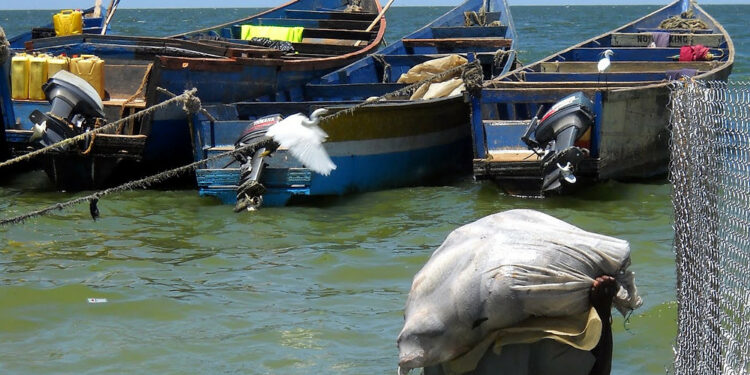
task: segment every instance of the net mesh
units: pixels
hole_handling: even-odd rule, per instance
[[[674,84],[671,91],[671,127],[672,133],[670,177],[674,190],[673,194],[676,267],[677,278],[678,330],[675,346],[675,374],[748,374],[750,351],[750,202],[750,82],[708,82],[694,81]]]

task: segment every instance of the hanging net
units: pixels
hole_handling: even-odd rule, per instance
[[[675,83],[671,92],[671,150],[670,179],[673,184],[674,226],[675,234],[674,247],[676,258],[678,317],[678,331],[675,347],[675,374],[749,374],[750,351],[750,82],[688,82]]]

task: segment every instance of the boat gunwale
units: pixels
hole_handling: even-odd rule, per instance
[[[387,26],[386,18],[384,15],[379,18],[377,26],[378,31],[372,42],[368,41],[367,45],[360,49],[355,51],[340,55],[306,59],[302,60],[284,60],[284,64],[293,65],[299,65],[314,64],[324,62],[342,60],[346,60],[356,56],[369,53],[372,49],[377,49],[384,37]],[[214,25],[206,28],[169,36],[164,38],[178,38],[190,34],[202,32],[232,25],[236,23],[250,20],[261,17],[269,13],[286,8],[302,0],[292,0],[279,6],[272,8],[266,10],[248,17],[217,25]],[[373,2],[379,15],[382,10],[382,6],[379,0],[369,0]],[[179,59],[179,57],[174,58]]]
[[[644,16],[611,30],[554,53],[535,62],[518,68],[505,74],[500,75],[484,83],[484,88],[488,88],[491,82],[501,81],[504,82],[516,82],[514,81],[503,81],[503,79],[528,71],[528,69],[539,66],[543,63],[551,60],[563,54],[613,34],[664,12],[669,8],[683,2],[683,0],[677,0]],[[703,79],[726,69],[730,69],[733,65],[735,56],[735,50],[733,42],[731,38],[723,26],[701,7],[695,2],[691,2],[694,8],[698,10],[702,16],[706,17],[721,34],[724,38],[727,45],[726,49],[728,52],[727,60],[712,70],[706,71],[693,77],[695,79]],[[666,81],[650,84],[624,88],[610,89],[606,87],[601,87],[605,91],[619,92],[666,86],[672,81]]]

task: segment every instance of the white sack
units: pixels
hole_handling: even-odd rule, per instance
[[[455,358],[473,347],[489,333],[500,328],[509,327],[531,316],[567,316],[581,313],[589,309],[589,292],[595,277],[606,274],[614,276],[620,286],[614,304],[622,314],[641,305],[632,274],[628,269],[630,262],[630,249],[626,241],[585,231],[545,214],[531,210],[513,210],[488,216],[454,230],[415,276],[405,309],[405,324],[398,340],[400,366],[407,369],[432,365]]]

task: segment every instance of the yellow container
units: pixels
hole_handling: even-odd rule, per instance
[[[29,78],[30,62],[31,56],[24,53],[19,53],[12,57],[11,66],[11,95],[13,99],[28,99],[29,93]]]
[[[104,99],[105,95],[104,84],[104,61],[98,57],[93,55],[80,55],[82,56],[72,58],[70,61],[70,72],[77,75],[90,83],[99,94],[101,99]]]
[[[48,77],[52,77],[61,70],[69,70],[69,57],[63,55],[51,57],[48,61]]]
[[[30,58],[29,81],[29,99],[36,100],[45,100],[45,95],[42,86],[48,80],[48,61],[52,56],[45,54],[39,54]]]
[[[82,34],[83,22],[82,12],[77,10],[63,10],[53,16],[53,22],[55,30],[57,36],[62,36],[78,34]]]

